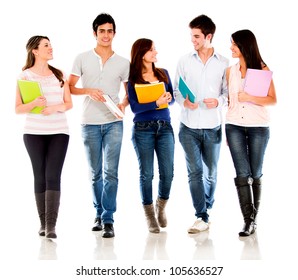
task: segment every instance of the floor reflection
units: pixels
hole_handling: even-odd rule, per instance
[[[210,260],[211,260],[215,259],[215,255],[214,251],[213,242],[209,237],[209,231],[204,231],[197,234],[189,234],[189,237],[192,238],[195,244],[195,250],[193,255],[193,259]]]
[[[176,258],[180,258],[184,253],[187,258],[195,260],[213,260],[217,259],[215,247],[218,251],[220,247],[214,245],[213,241],[210,237],[209,231],[205,231],[195,234],[186,234],[179,237],[179,244],[176,243],[176,239],[166,231],[162,231],[158,234],[148,233],[139,240],[130,239],[126,235],[123,239],[111,238],[102,238],[101,232],[96,232],[92,233],[95,242],[86,242],[83,249],[79,255],[73,253],[71,249],[69,250],[68,245],[62,241],[60,250],[63,250],[63,255],[68,254],[72,257],[77,257],[81,258],[83,253],[92,254],[93,259],[98,260],[117,260],[126,258],[127,254],[133,256],[139,256],[144,260],[168,260]],[[236,259],[245,260],[262,260],[257,232],[251,235],[252,236],[235,238],[235,245],[240,249],[236,251],[237,254]],[[44,238],[40,238],[40,244],[38,260],[57,260],[57,248],[58,240],[53,240]],[[183,252],[175,250],[177,244]],[[212,239],[217,237],[212,231]],[[221,257],[221,250],[218,255]],[[67,247],[69,251],[64,251]],[[123,254],[123,251],[127,251],[127,253]],[[116,247],[113,245],[116,241]],[[185,241],[185,247],[182,245]],[[117,251],[120,254],[117,257]]]
[[[166,248],[167,232],[163,231],[158,234],[150,233],[148,233],[147,237],[144,251],[143,256],[143,260],[150,260],[155,259],[162,260],[166,260],[170,259],[167,253]]]
[[[94,250],[94,259],[99,260],[116,260],[117,258],[117,256],[114,250],[114,238],[102,238],[101,233],[102,232],[97,232],[95,233],[94,233],[96,240],[96,246]]]
[[[245,237],[239,237],[239,240],[243,242],[243,247],[240,260],[262,260],[258,241],[257,232],[255,232],[255,233],[249,236]]]
[[[57,245],[52,239],[42,238],[41,239],[41,243],[39,253],[39,260],[57,260],[57,255],[56,251]]]

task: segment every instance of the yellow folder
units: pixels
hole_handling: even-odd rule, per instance
[[[140,103],[149,103],[155,101],[166,91],[165,87],[164,82],[157,82],[159,83],[141,84],[135,84],[135,88],[139,104]],[[168,108],[168,104],[163,104],[158,109]]]
[[[34,100],[38,97],[43,95],[42,92],[42,90],[39,82],[35,81],[25,80],[19,80],[17,81],[19,88],[23,103],[26,104],[33,101]],[[39,106],[35,107],[31,110],[31,113],[39,114],[44,107],[37,107]]]

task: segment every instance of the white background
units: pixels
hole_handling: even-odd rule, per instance
[[[1,244],[1,253],[8,275],[5,279],[16,279],[23,276],[27,277],[35,275],[62,276],[66,279],[74,279],[73,268],[81,262],[72,263],[68,258],[55,262],[36,262],[36,258],[29,254],[27,259],[10,254],[11,248],[21,240],[28,245],[35,236],[38,225],[33,193],[33,183],[31,167],[22,139],[22,131],[24,116],[18,116],[14,114],[15,80],[25,63],[26,55],[25,44],[32,35],[45,35],[50,38],[54,51],[54,60],[49,62],[54,66],[70,73],[73,60],[78,53],[95,47],[96,43],[92,33],[92,22],[97,15],[102,12],[110,13],[116,21],[116,36],[113,43],[113,48],[118,54],[130,59],[130,47],[137,38],[146,37],[154,40],[158,53],[158,66],[168,69],[173,80],[177,61],[181,55],[192,50],[188,22],[198,15],[204,13],[213,19],[217,27],[213,43],[215,50],[227,57],[233,63],[230,50],[230,35],[240,29],[251,29],[257,38],[262,57],[274,74],[278,103],[272,110],[271,137],[265,160],[264,177],[268,187],[264,192],[264,208],[268,226],[272,226],[272,234],[265,237],[272,240],[272,246],[279,242],[285,242],[287,255],[274,254],[274,250],[263,251],[264,259],[258,262],[240,263],[229,259],[229,252],[222,252],[226,257],[220,264],[225,264],[232,274],[226,275],[227,279],[237,271],[242,275],[242,268],[254,270],[265,278],[276,275],[281,277],[293,270],[292,251],[295,255],[297,198],[296,161],[297,155],[296,138],[297,86],[297,62],[296,39],[298,19],[294,7],[294,1],[254,1],[218,0],[204,1],[196,0],[170,1],[152,0],[100,1],[91,0],[39,1],[35,0],[19,1],[11,0],[0,11],[1,34],[0,53],[1,100],[0,104],[1,120],[1,144],[0,148],[1,164],[2,192],[0,198]],[[71,131],[71,139],[63,173],[60,227],[70,219],[75,234],[76,228],[84,226],[88,231],[94,215],[92,207],[85,156],[80,135],[81,98],[73,96],[74,108],[67,113]],[[127,108],[124,124],[125,128],[119,173],[120,180],[117,212],[125,213],[125,218],[130,221],[135,220],[136,225],[143,217],[143,212],[136,216],[136,212],[141,211],[138,184],[138,168],[135,154],[130,139],[132,120],[131,110]],[[234,173],[228,150],[223,139],[222,153],[220,161],[218,197],[218,212],[225,212],[226,226],[234,222],[229,219],[229,212],[240,212],[238,207],[232,182]],[[185,162],[179,142],[176,136],[176,148],[174,189],[172,193],[173,201],[181,205],[172,206],[171,215],[179,217],[183,208],[188,210],[187,224],[193,223],[193,219],[186,180]],[[177,136],[179,107],[176,103],[171,109],[172,121]],[[128,264],[139,264],[139,260],[126,253]],[[152,261],[155,266],[163,266],[162,262]],[[108,263],[118,266],[122,261]],[[184,189],[180,188],[181,184],[185,185]],[[261,279],[253,274],[255,279]]]

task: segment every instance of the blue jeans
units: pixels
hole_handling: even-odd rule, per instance
[[[207,209],[211,209],[214,203],[214,197],[217,181],[217,166],[219,158],[222,136],[222,132],[221,125],[213,129],[193,129],[189,128],[182,123],[180,123],[179,140],[184,150],[188,174],[188,179],[193,205],[195,209],[195,214],[197,218],[201,218],[206,222],[208,222],[208,218]]]
[[[246,127],[226,124],[225,128],[227,140],[230,151],[234,165],[237,177],[250,177],[255,179],[259,179],[263,175],[262,172],[263,163],[265,151],[269,140],[270,132],[269,127]]]
[[[152,183],[154,175],[154,151],[156,154],[158,163],[159,173],[158,198],[159,197],[166,200],[169,198],[173,178],[174,166],[174,135],[172,126],[169,122],[161,121],[146,121],[142,122],[136,122],[133,127],[132,138],[133,145],[139,162],[140,180],[140,191],[143,205],[148,205],[153,203],[152,192]]]
[[[90,168],[92,185],[93,199],[93,203],[96,210],[96,217],[101,218],[104,224],[109,223],[114,223],[113,214],[116,210],[116,199],[118,187],[118,169],[123,133],[123,125],[122,121],[115,122],[101,125],[82,125],[82,135],[86,152],[88,163]]]

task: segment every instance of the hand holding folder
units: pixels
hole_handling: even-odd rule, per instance
[[[158,100],[162,94],[164,94],[166,91],[165,87],[164,82],[157,82],[159,83],[141,84],[135,84],[135,89],[139,103],[149,103]],[[167,108],[168,106],[168,104],[164,104],[160,106],[159,109]]]
[[[110,97],[109,95],[105,95],[104,93],[103,97],[104,97],[106,101],[104,102],[103,102],[106,106],[111,112],[115,116],[118,118],[123,118],[124,116],[124,114],[123,113],[113,101]]]
[[[180,77],[179,82],[178,88],[183,97],[186,99],[187,95],[189,99],[192,103],[195,103],[196,96],[190,89],[182,78],[183,77]]]
[[[24,104],[25,104],[29,103],[33,101],[38,97],[43,96],[41,87],[39,83],[40,82],[35,81],[25,80],[18,80],[17,82],[19,87],[22,100]],[[37,107],[39,106],[35,107],[31,110],[31,113],[40,114],[44,107]]]

